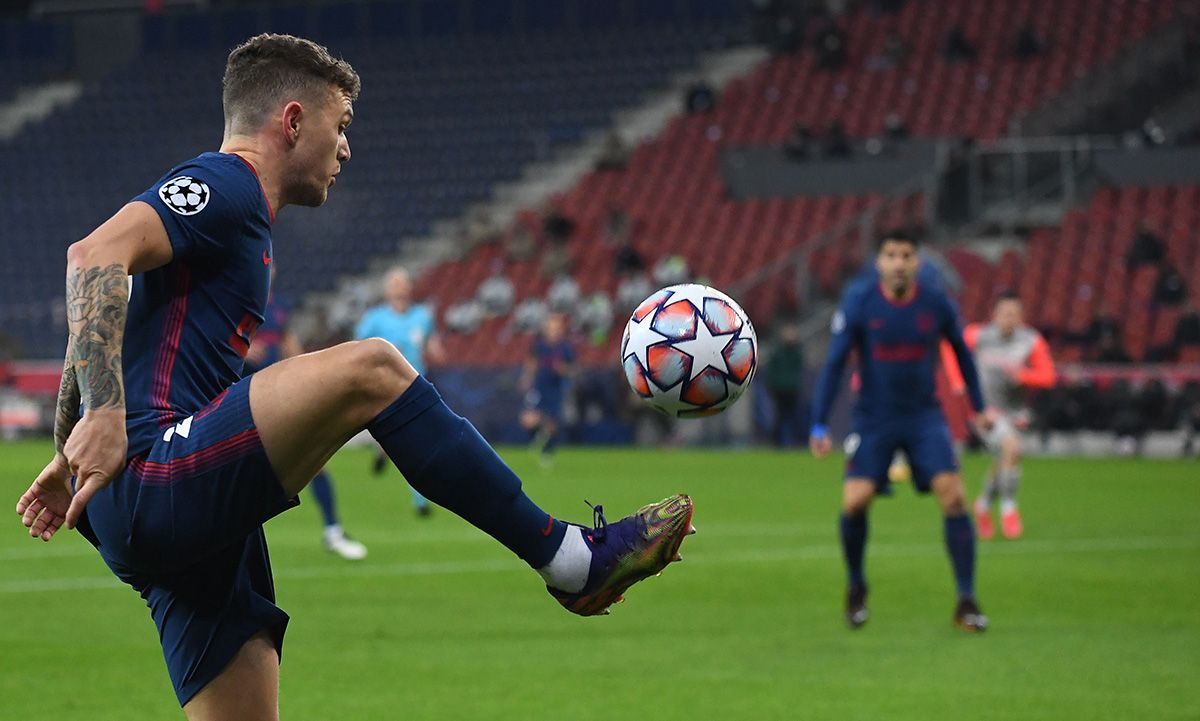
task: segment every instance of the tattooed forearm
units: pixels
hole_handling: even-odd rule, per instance
[[[79,413],[80,395],[72,357],[73,351],[73,344],[69,344],[58,395],[54,427],[54,437],[56,450],[59,454],[63,453],[68,437],[79,419]]]
[[[72,352],[68,359],[72,363],[83,405],[87,409],[124,407],[124,396],[121,353],[128,303],[127,271],[121,264],[112,264],[106,267],[75,268],[68,271],[66,302]]]

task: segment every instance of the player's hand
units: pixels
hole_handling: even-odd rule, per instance
[[[828,455],[832,450],[832,441],[828,433],[827,429],[822,426],[814,426],[811,431],[809,436],[810,446],[810,450],[814,456],[819,459]]]
[[[16,506],[16,513],[21,515],[23,525],[30,529],[30,535],[48,542],[63,524],[72,499],[70,480],[72,474],[64,456],[56,453],[52,460],[37,477],[30,487],[20,498]]]
[[[985,411],[975,414],[972,419],[972,423],[975,428],[978,435],[982,437],[988,434],[993,428],[995,424],[994,418],[989,412]]]
[[[66,513],[65,521],[67,528],[74,528],[86,505],[97,492],[106,486],[124,469],[128,444],[126,433],[124,409],[103,408],[87,411],[73,430],[63,450],[71,472],[76,477],[75,494]]]

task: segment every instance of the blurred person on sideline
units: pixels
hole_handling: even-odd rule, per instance
[[[425,375],[428,364],[444,363],[445,349],[436,334],[436,324],[432,310],[425,305],[413,302],[412,280],[406,268],[397,265],[386,274],[384,282],[384,302],[368,310],[356,326],[354,336],[358,340],[374,337],[383,338],[396,347],[408,360],[417,373]],[[415,510],[420,517],[429,517],[432,509],[427,499],[410,485]],[[386,467],[388,458],[382,449],[378,449],[371,468],[376,475],[382,474]]]
[[[993,539],[992,504],[998,499],[1000,503],[1001,530],[1005,538],[1017,539],[1024,533],[1016,496],[1022,473],[1020,432],[1030,427],[1031,413],[1027,401],[1027,389],[1050,389],[1056,381],[1056,371],[1047,342],[1036,330],[1024,323],[1022,302],[1015,293],[1006,290],[996,301],[991,322],[984,324],[971,324],[964,330],[964,338],[975,355],[985,402],[993,422],[992,429],[981,438],[993,457],[983,491],[973,504],[978,536],[985,540]]]
[[[574,348],[567,336],[567,318],[562,312],[552,312],[547,316],[524,364],[519,386],[524,395],[525,406],[519,418],[522,427],[532,434],[531,448],[538,456],[543,467],[550,467],[553,462],[553,454],[558,442],[562,423],[565,396],[576,369],[576,356]]]

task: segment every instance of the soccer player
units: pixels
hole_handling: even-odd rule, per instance
[[[302,353],[302,347],[298,339],[287,327],[287,310],[273,292],[269,292],[263,323],[258,328],[247,352],[243,375],[249,375],[288,357],[293,357]],[[338,516],[332,479],[326,469],[322,468],[308,485],[320,509],[324,524],[322,537],[325,548],[346,560],[361,560],[367,556],[367,548],[363,544],[349,537],[341,526]],[[270,281],[273,289],[277,266],[274,260],[270,265]]]
[[[994,425],[982,439],[994,457],[983,490],[973,505],[979,537],[986,540],[995,537],[990,505],[999,497],[1000,503],[1001,531],[1007,539],[1017,539],[1023,534],[1023,528],[1016,497],[1021,474],[1021,447],[1019,431],[1028,427],[1031,415],[1026,400],[1026,388],[1052,388],[1057,377],[1048,344],[1037,331],[1023,323],[1023,309],[1020,297],[1011,291],[1001,294],[995,305],[991,323],[969,325],[964,331],[966,343],[974,352],[978,364],[984,398]]]
[[[853,414],[853,433],[846,439],[847,459],[839,530],[849,577],[845,618],[853,629],[867,622],[867,584],[864,567],[868,509],[875,494],[889,494],[888,468],[896,449],[904,450],[912,466],[914,487],[921,492],[933,491],[945,516],[944,534],[959,595],[953,621],[964,630],[983,631],[987,624],[974,595],[975,538],[965,504],[963,486],[945,419],[935,396],[934,374],[940,338],[947,338],[955,350],[980,426],[987,424],[975,366],[962,336],[956,310],[942,291],[916,283],[919,262],[916,239],[897,231],[881,238],[876,261],[881,278],[879,284],[861,285],[845,298],[833,321],[833,340],[815,392],[810,446],[815,456],[824,458],[833,448],[826,424],[850,350],[858,351],[861,386]]]
[[[351,154],[346,135],[360,83],[352,67],[309,40],[264,33],[231,51],[224,76],[225,133],[220,148],[177,165],[67,252],[68,342],[55,425],[56,452],[16,505],[29,534],[48,542],[63,527],[80,529],[116,576],[141,594],[158,629],[170,679],[188,719],[278,719],[279,653],[289,616],[277,607],[262,523],[296,504],[296,497],[340,446],[366,428],[417,490],[499,541],[540,574],[554,599],[581,616],[604,613],[633,584],[666,568],[691,528],[692,501],[679,494],[610,524],[596,506],[594,528],[570,525],[545,513],[522,491],[521,483],[468,421],[453,413],[393,344],[380,339],[354,341],[282,361],[240,380],[245,353],[267,305],[274,214],[288,205],[321,206]]]
[[[367,311],[356,326],[355,339],[381,337],[395,345],[419,374],[426,373],[426,359],[436,364],[444,360],[444,348],[436,335],[435,319],[429,307],[412,301],[412,281],[406,268],[397,265],[386,274],[384,286],[385,302]],[[428,517],[432,511],[427,499],[409,483],[415,510],[420,517]],[[377,452],[372,469],[378,475],[385,469],[388,457],[381,447]]]
[[[533,434],[532,446],[544,468],[552,465],[552,455],[558,440],[558,433],[562,421],[564,397],[575,369],[575,350],[566,336],[567,324],[566,317],[560,313],[551,313],[547,317],[539,334],[532,345],[529,356],[525,362],[519,386],[525,395],[525,406],[519,418],[523,428]]]

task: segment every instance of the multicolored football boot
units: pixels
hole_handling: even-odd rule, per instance
[[[623,601],[625,591],[634,584],[648,577],[660,574],[669,563],[682,560],[678,550],[685,536],[695,533],[696,529],[691,523],[693,504],[688,495],[676,495],[647,506],[611,525],[604,518],[602,506],[593,506],[595,528],[583,530],[592,554],[588,580],[578,593],[569,593],[547,586],[548,591],[569,611],[582,616],[607,615],[610,605]]]

